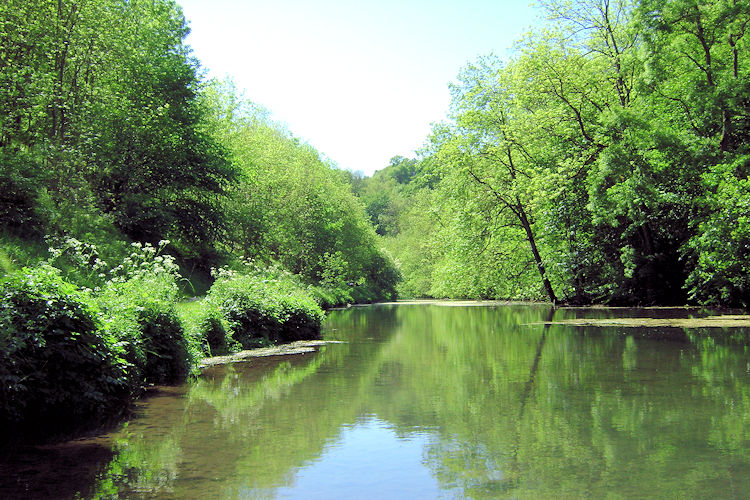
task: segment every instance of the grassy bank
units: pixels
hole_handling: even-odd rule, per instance
[[[295,276],[276,268],[266,268],[249,264],[219,271],[204,300],[183,303],[179,291],[180,275],[173,259],[152,246],[133,244],[131,254],[113,267],[99,257],[95,247],[71,240],[66,246],[50,249],[50,257],[32,266],[5,269],[1,280],[0,333],[0,441],[32,436],[37,439],[68,435],[119,416],[147,385],[181,382],[195,372],[202,357],[282,342],[319,338],[323,311],[308,289]]]

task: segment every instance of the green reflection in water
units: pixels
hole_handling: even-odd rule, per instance
[[[543,306],[449,307],[433,305],[359,307],[331,313],[325,325],[324,337],[348,342],[328,345],[317,353],[211,369],[202,380],[186,388],[168,389],[143,403],[139,416],[113,437],[114,458],[102,464],[97,482],[81,497],[270,498],[279,495],[306,498],[313,483],[319,496],[338,497],[335,484],[314,476],[318,470],[338,470],[352,495],[360,485],[362,496],[377,497],[369,482],[375,476],[388,483],[388,466],[398,462],[402,478],[415,478],[408,490],[476,498],[684,498],[742,498],[750,488],[750,388],[748,332],[734,329],[722,331],[543,325],[544,321],[581,317],[686,316],[689,310],[552,310]],[[359,444],[377,430],[377,461]],[[397,455],[405,443],[422,448],[421,457],[411,458]]]

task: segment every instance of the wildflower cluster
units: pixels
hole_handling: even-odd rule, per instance
[[[112,284],[152,277],[159,277],[176,282],[180,279],[179,268],[173,256],[163,253],[170,241],[162,239],[156,247],[148,243],[132,242],[129,254],[122,258],[119,264],[113,267],[101,257],[96,245],[80,241],[72,237],[48,239],[50,256],[45,263],[61,270],[66,278],[94,292],[99,292]]]
[[[173,256],[161,253],[170,242],[167,240],[161,240],[156,248],[148,243],[143,244],[138,242],[131,243],[132,252],[124,258],[120,264],[109,271],[110,280],[116,282],[123,282],[129,279],[141,277],[148,275],[165,275],[170,276],[176,280],[180,280],[179,269]]]
[[[49,246],[48,251],[50,256],[45,263],[59,269],[68,277],[75,275],[73,280],[87,285],[93,284],[106,278],[106,274],[109,264],[101,258],[99,251],[96,245],[84,242],[72,237],[63,238],[48,238],[47,242]]]

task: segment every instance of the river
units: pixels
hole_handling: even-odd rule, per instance
[[[0,498],[431,498],[749,498],[750,475],[750,329],[722,327],[681,328],[666,326],[560,324],[570,320],[614,318],[689,318],[713,313],[695,309],[553,309],[543,305],[425,303],[360,307],[330,312],[324,326],[324,339],[334,341],[311,353],[251,359],[247,362],[208,368],[200,380],[183,386],[154,388],[138,405],[132,418],[111,433],[30,449],[4,458],[0,466]]]

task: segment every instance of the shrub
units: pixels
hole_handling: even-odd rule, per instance
[[[200,321],[199,327],[206,344],[209,348],[208,354],[213,355],[219,355],[227,353],[238,349],[229,347],[233,345],[227,322],[220,312],[215,310],[205,309]]]
[[[385,299],[390,299],[391,295],[385,295],[373,290],[373,287],[364,282],[354,283],[340,284],[334,287],[310,286],[309,291],[319,305],[324,309],[328,309],[336,307],[340,307],[355,303],[360,304],[370,303]]]
[[[250,267],[244,274],[224,269],[218,272],[216,281],[210,290],[205,302],[205,307],[220,311],[226,319],[232,332],[232,337],[247,348],[270,342],[284,342],[303,339],[316,338],[320,337],[320,327],[324,314],[313,298],[290,273],[274,268],[263,269]]]
[[[151,301],[142,306],[138,314],[138,322],[141,327],[142,341],[146,351],[146,362],[143,370],[144,380],[148,383],[172,383],[184,380],[189,372],[191,361],[188,352],[188,344],[184,329],[175,311],[173,303],[166,303],[155,301]]]
[[[125,377],[128,366],[123,348],[109,332],[100,328],[99,312],[89,295],[62,279],[56,270],[48,266],[41,266],[34,269],[24,268],[1,279],[2,299],[0,306],[0,426],[10,434],[15,428],[24,431],[34,430],[35,434],[55,434],[113,414],[123,406],[129,395]]]
[[[96,300],[103,313],[105,327],[126,346],[128,361],[134,365],[128,380],[135,391],[144,384],[157,384],[177,382],[185,378],[199,353],[199,349],[190,342],[175,307],[178,295],[177,282],[179,278],[178,269],[171,256],[160,254],[160,250],[169,243],[163,240],[157,249],[150,245],[132,244],[131,253],[115,267],[97,275],[108,279],[102,285],[95,288]]]
[[[355,302],[349,285],[333,287],[329,286],[310,286],[309,291],[321,308],[327,309],[344,306]]]
[[[159,275],[136,276],[124,281],[111,281],[100,291],[96,299],[105,317],[104,324],[113,336],[121,340],[127,351],[127,359],[134,366],[129,380],[134,389],[144,384],[154,384],[171,383],[182,380],[188,374],[195,354],[191,352],[188,338],[174,306],[177,294],[175,282],[169,276]]]
[[[207,306],[202,302],[179,303],[179,313],[186,328],[188,335],[199,347],[203,355],[221,355],[238,351],[241,346],[231,338],[231,331],[228,323],[221,310]]]

